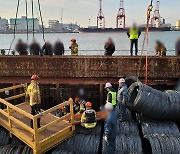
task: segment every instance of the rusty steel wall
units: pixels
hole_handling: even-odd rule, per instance
[[[0,56],[0,76],[1,78],[0,83],[4,82],[3,79],[7,81],[14,80],[18,81],[20,79],[24,81],[28,79],[33,74],[37,74],[41,77],[43,82],[59,83],[60,82],[55,80],[63,80],[64,83],[71,84],[72,80],[68,79],[73,79],[74,83],[81,82],[89,83],[97,82],[101,83],[110,79],[116,81],[118,77],[136,76],[138,75],[139,65],[141,63],[139,78],[143,79],[145,76],[145,57],[119,57],[89,56],[84,56],[74,57],[68,56],[58,57],[52,56],[54,57],[44,56],[43,57],[37,56]],[[161,57],[163,58],[155,57],[149,57],[148,66],[148,76],[149,80],[166,80],[171,81],[180,78],[180,58],[176,57]],[[140,58],[142,59],[140,63]]]

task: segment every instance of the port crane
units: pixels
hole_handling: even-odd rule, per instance
[[[116,19],[116,28],[125,28],[126,26],[126,19],[124,5],[124,0],[120,0],[120,5],[118,13]]]
[[[102,0],[99,0],[100,6],[99,12],[97,18],[97,28],[105,28],[105,19],[104,15],[102,11]]]
[[[160,0],[157,0],[156,3],[156,5],[153,16],[151,19],[151,27],[156,27],[156,23],[158,23],[158,27],[160,27],[161,23],[160,9]]]

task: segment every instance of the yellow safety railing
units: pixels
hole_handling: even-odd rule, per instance
[[[39,114],[34,116],[18,107],[18,106],[13,105],[8,102],[10,100],[14,100],[25,96],[25,93],[24,93],[13,96],[4,99],[0,98],[0,103],[4,104],[7,107],[4,110],[0,109],[0,114],[4,116],[4,118],[3,119],[0,115],[0,122],[2,126],[9,130],[11,136],[11,134],[13,134],[22,140],[33,149],[34,153],[37,154],[42,153],[58,143],[72,135],[75,129],[75,126],[73,125],[74,121],[73,100],[68,101],[51,108]],[[67,105],[71,106],[70,107],[70,113],[60,118],[56,117],[55,120],[39,128],[38,129],[37,122],[38,118],[42,118],[44,116],[48,114],[51,114],[51,112],[55,111],[60,108]],[[62,130],[57,130],[59,131],[54,134],[52,134],[46,138],[42,140],[39,139],[40,135],[41,132],[51,127],[64,120],[70,119],[67,127]],[[13,117],[12,113],[13,113],[16,112],[24,116],[24,118],[27,118],[33,121],[33,128],[14,117]],[[19,88],[25,88],[26,90],[27,85],[25,84],[20,84],[22,85],[13,86],[8,88],[0,89],[0,92],[4,92],[8,90],[13,90]],[[21,129],[28,131],[34,139],[32,140],[29,139],[29,136],[27,136],[17,131],[17,127],[14,127],[15,124],[21,127]],[[53,140],[60,136],[61,136],[61,140],[60,138],[55,141]],[[63,135],[64,133],[64,137],[62,137]],[[49,145],[46,144],[50,143],[49,144]]]

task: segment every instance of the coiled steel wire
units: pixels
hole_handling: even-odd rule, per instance
[[[91,129],[86,129],[80,125],[77,125],[76,128],[76,132],[78,133],[87,134],[96,135],[100,135],[101,134],[102,124],[101,122],[98,122],[95,128]]]
[[[161,135],[165,134],[163,135],[176,135],[180,134],[179,130],[177,126],[174,122],[168,122],[152,121],[143,121],[141,122],[142,130],[144,136],[157,134]]]
[[[3,154],[32,154],[32,150],[28,147],[18,146],[7,145],[5,146],[0,147],[0,153]]]
[[[179,154],[180,152],[180,136],[176,136],[162,135],[149,135],[145,137],[148,141],[149,140],[151,146],[152,152],[152,154]]]
[[[0,127],[0,146],[3,146],[8,144],[10,139],[9,132],[2,127]]]
[[[22,141],[17,138],[18,137],[13,136],[12,139],[11,144],[10,142],[11,145],[20,146],[25,146],[25,145]]]
[[[117,130],[119,131],[117,131],[119,135],[124,134],[130,134],[139,135],[139,131],[137,125],[137,123],[131,120],[132,121],[126,121],[119,124],[118,123],[118,127]]]
[[[180,119],[180,91],[168,91],[162,92],[154,89],[140,82],[135,82],[129,87],[128,92],[129,102],[127,103],[127,107],[132,110],[136,112],[141,112],[142,114],[158,120],[171,120]]]
[[[128,88],[134,83],[139,81],[138,77],[136,76],[130,76],[125,78],[125,82]]]
[[[136,154],[142,154],[142,147],[141,140],[140,136],[134,135],[129,135],[131,134],[127,135],[122,134],[117,136],[116,137],[116,153],[119,154],[127,154],[131,153]],[[106,143],[103,139],[103,145],[102,149],[103,147],[102,152],[103,154],[107,154],[105,149],[106,145],[105,145]]]
[[[180,78],[179,80],[174,88],[174,90],[180,91]]]
[[[82,154],[86,153],[87,154],[98,154],[99,147],[100,143],[100,134],[98,137],[97,135],[85,134],[76,133],[76,135],[70,138],[61,144],[57,146],[53,152],[52,153],[52,154],[56,154],[59,153],[64,150],[70,153],[70,152],[75,153]]]

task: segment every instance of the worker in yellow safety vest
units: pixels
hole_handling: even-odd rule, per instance
[[[71,49],[71,55],[74,56],[78,56],[78,44],[76,43],[76,39],[74,38],[72,39],[71,40],[72,44],[70,45],[69,49]]]
[[[135,54],[137,57],[138,53],[138,40],[141,34],[141,31],[140,30],[135,23],[134,23],[132,27],[128,30],[127,34],[130,39],[131,44],[130,47],[130,52],[132,57],[133,55],[133,47],[135,44]]]
[[[116,108],[117,100],[117,96],[116,91],[112,88],[112,84],[110,83],[106,83],[105,88],[107,91],[108,92],[107,97],[106,103],[111,103],[112,104],[114,108]]]
[[[26,100],[28,99],[30,103],[31,109],[31,113],[32,115],[36,115],[40,113],[40,106],[41,102],[40,89],[38,83],[38,79],[40,78],[36,75],[33,75],[31,78],[31,83],[28,87],[26,93]],[[37,125],[39,129],[40,127],[40,119],[41,118],[37,119]],[[33,122],[31,119],[31,128],[35,128],[33,126]]]
[[[95,128],[97,123],[96,120],[96,114],[95,110],[92,109],[92,104],[89,102],[87,102],[86,105],[86,111],[84,111],[83,115],[82,113],[81,121],[81,125],[86,128],[89,129]]]

